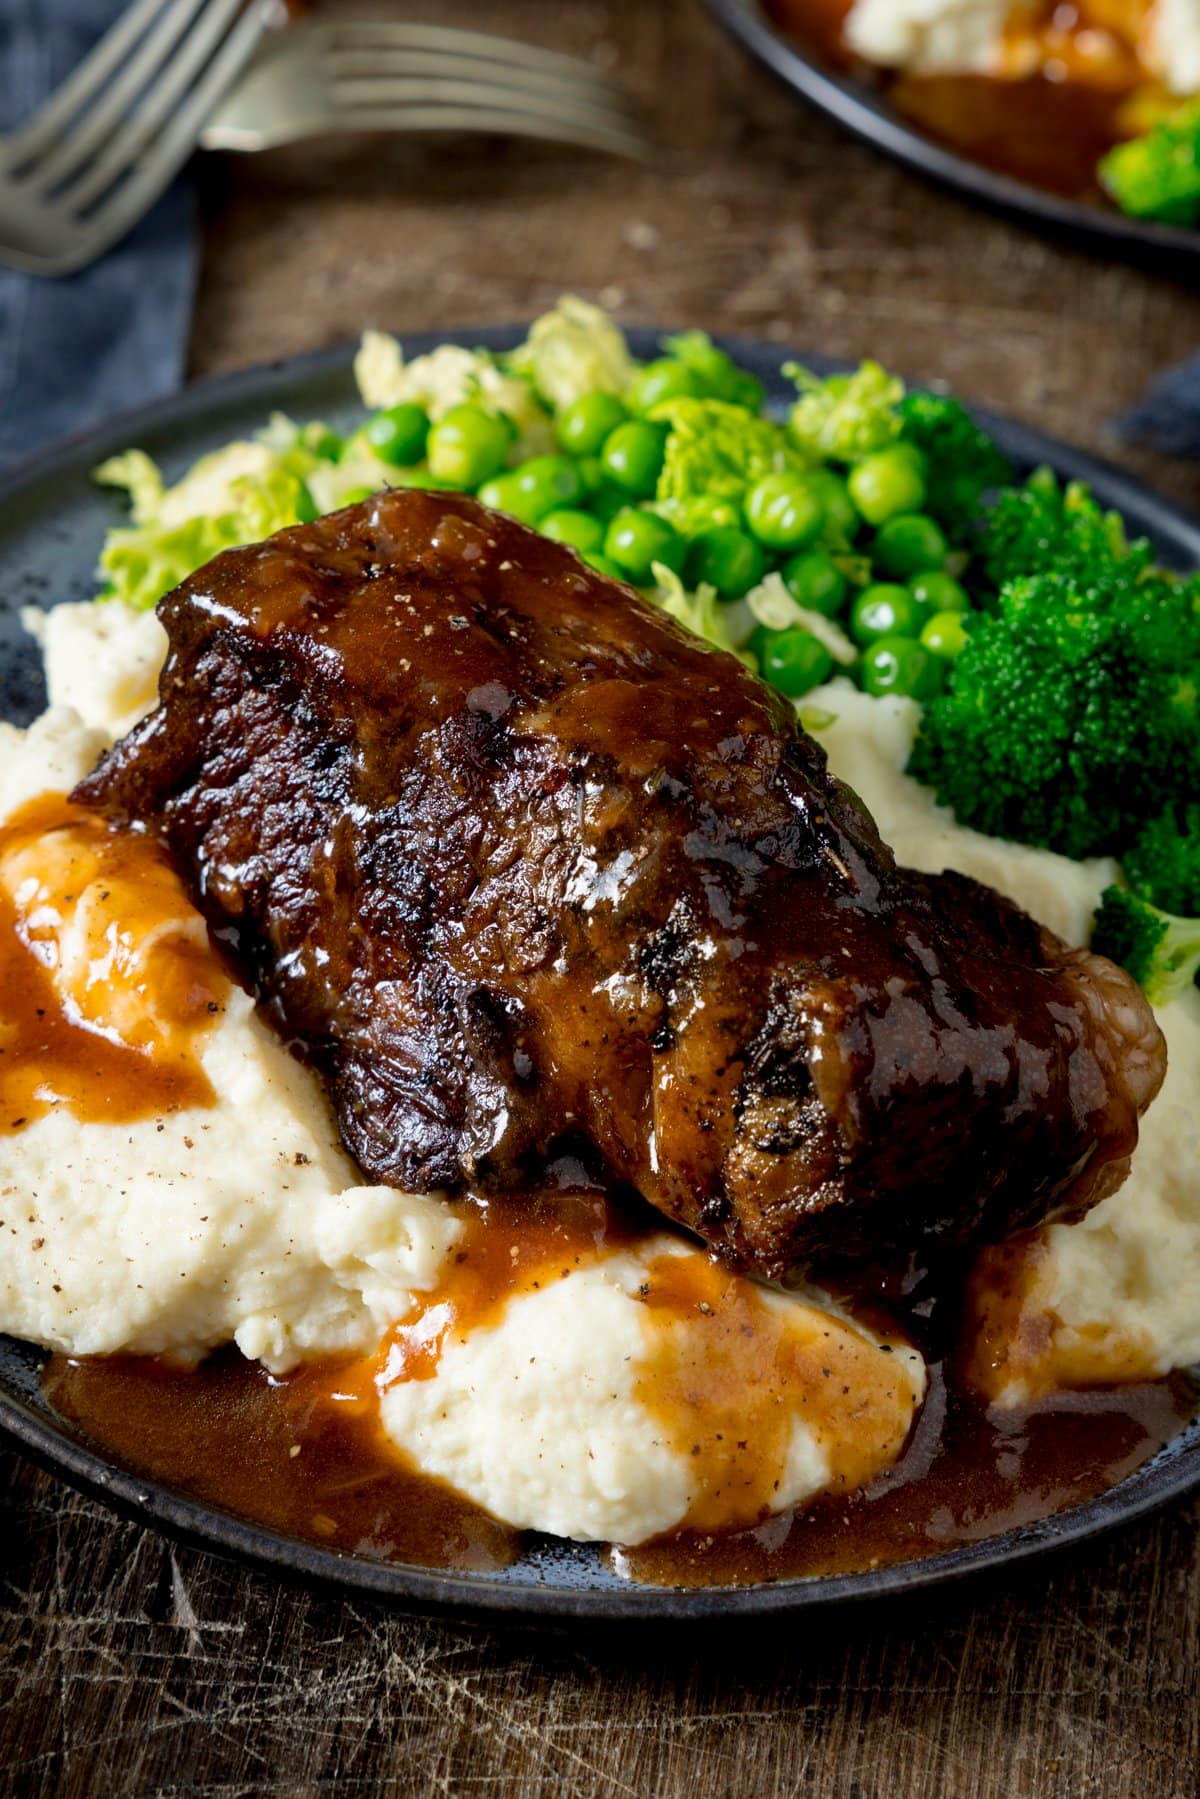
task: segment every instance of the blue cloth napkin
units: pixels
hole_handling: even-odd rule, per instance
[[[1123,435],[1147,442],[1167,454],[1200,457],[1200,352],[1168,369],[1155,381],[1139,403],[1121,418],[1119,425]]]
[[[186,177],[175,185],[127,239],[92,266],[64,279],[34,279],[0,268],[0,467],[31,453],[43,444],[177,386],[182,381],[198,254],[198,237],[193,190]],[[63,80],[120,13],[127,0],[0,0],[0,131],[13,129]]]

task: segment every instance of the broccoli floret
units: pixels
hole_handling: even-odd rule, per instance
[[[1200,101],[1191,102],[1155,124],[1147,133],[1115,147],[1097,165],[1101,183],[1120,208],[1130,216],[1183,226],[1200,222]]]
[[[793,443],[808,457],[818,461],[832,459],[850,464],[898,439],[902,425],[898,409],[905,392],[903,382],[872,361],[864,361],[856,371],[820,378],[797,363],[784,364],[784,373],[795,382],[800,396],[789,414],[788,431]]]
[[[914,389],[906,394],[899,407],[903,438],[921,448],[926,458],[927,498],[925,508],[952,537],[959,537],[979,513],[983,493],[1013,480],[1012,465],[978,424],[955,397]]]
[[[1111,886],[1104,890],[1094,923],[1091,949],[1121,964],[1139,982],[1152,1005],[1164,1005],[1181,996],[1200,974],[1200,917],[1175,917],[1125,889]]]
[[[998,495],[981,528],[977,546],[990,582],[998,589],[1014,578],[1052,571],[1070,576],[1087,594],[1137,583],[1152,563],[1152,551],[1145,539],[1128,543],[1123,522],[1118,513],[1102,510],[1084,483],[1070,483],[1064,490],[1049,471],[1037,471],[1023,487],[1006,489]]]
[[[1200,803],[1193,802],[1168,809],[1145,825],[1122,856],[1125,872],[1133,888],[1143,897],[1166,912],[1182,915],[1200,915]]]
[[[1051,571],[1010,582],[1000,591],[995,612],[979,615],[943,693],[928,703],[910,763],[910,772],[933,788],[961,822],[985,832],[1072,855],[1121,854],[1148,817],[1200,790],[1200,586],[1159,575],[1086,588],[1066,574]]]

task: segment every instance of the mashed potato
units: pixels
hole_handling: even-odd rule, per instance
[[[992,73],[1001,65],[1005,26],[1012,0],[855,0],[842,28],[846,44],[862,58],[884,67],[901,68],[923,73]]]

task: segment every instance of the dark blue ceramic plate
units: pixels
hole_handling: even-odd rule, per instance
[[[131,1473],[54,1415],[38,1394],[39,1352],[0,1336],[0,1424],[33,1455],[74,1482],[141,1519],[264,1567],[421,1607],[610,1619],[683,1620],[779,1612],[923,1587],[1082,1540],[1200,1486],[1200,1421],[1189,1426],[1145,1466],[1097,1499],[1020,1530],[921,1560],[861,1573],[740,1588],[670,1589],[633,1586],[611,1573],[596,1549],[534,1538],[520,1563],[500,1573],[445,1572],[349,1557],[261,1528]],[[0,714],[23,723],[44,703],[38,658],[17,622],[21,606],[91,598],[95,561],[104,533],[122,514],[118,500],[91,484],[88,474],[103,457],[134,444],[148,451],[175,477],[199,454],[256,429],[274,408],[346,428],[362,413],[352,379],[351,351],[344,348],[218,380],[130,414],[42,456],[0,485]],[[1135,532],[1151,537],[1164,563],[1182,569],[1200,566],[1200,528],[1114,471],[1023,426],[983,418],[1018,465],[1051,464],[1065,476],[1087,479],[1104,502],[1121,510]],[[780,375],[781,351],[733,341],[726,346],[781,401],[791,390]],[[458,334],[458,341],[504,348],[518,341],[524,332],[484,330]],[[645,331],[632,336],[637,354],[653,355],[658,338]],[[446,335],[407,338],[408,351],[420,354]]]
[[[1101,206],[1072,201],[988,169],[915,130],[888,106],[885,96],[865,84],[830,70],[773,27],[760,0],[706,0],[709,10],[742,45],[777,76],[791,92],[905,164],[1001,212],[1020,217],[1055,236],[1109,250],[1183,276],[1200,262],[1200,231],[1136,220]]]

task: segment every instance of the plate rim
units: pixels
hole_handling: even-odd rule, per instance
[[[764,13],[759,0],[703,0],[707,9],[735,40],[798,97],[804,99],[857,136],[912,169],[995,210],[1024,219],[1036,225],[1069,234],[1071,238],[1136,252],[1162,263],[1169,275],[1171,258],[1200,259],[1200,227],[1190,229],[1135,219],[1061,197],[1019,179],[988,169],[914,129],[863,84],[829,70],[778,31]]]
[[[242,1563],[327,1589],[365,1594],[412,1609],[472,1615],[674,1623],[781,1614],[842,1603],[861,1603],[961,1580],[1081,1543],[1139,1518],[1200,1487],[1200,1436],[1171,1455],[1169,1445],[1118,1484],[1083,1503],[1028,1525],[938,1554],[869,1570],[737,1586],[554,1585],[552,1567],[546,1579],[512,1580],[470,1570],[435,1570],[403,1562],[377,1562],[342,1554],[251,1522],[131,1470],[2,1382],[0,1376],[0,1430],[42,1465],[127,1516]],[[349,398],[355,345],[344,343],[216,376],[117,415],[44,449],[0,476],[0,504],[104,455],[116,437],[131,443],[142,432],[177,427],[184,438],[229,404],[268,403],[316,376],[346,377]],[[1061,473],[1099,485],[1107,504],[1138,514],[1138,527],[1160,536],[1200,569],[1200,521],[1100,458],[984,408],[971,409],[1020,464],[1050,461]],[[778,381],[782,362],[798,355],[817,370],[844,367],[843,361],[758,340],[717,333],[716,340],[756,372]],[[444,341],[502,349],[519,341],[527,327],[510,325],[398,333],[407,352],[416,355]],[[627,332],[635,354],[652,354],[666,332],[645,326]]]

